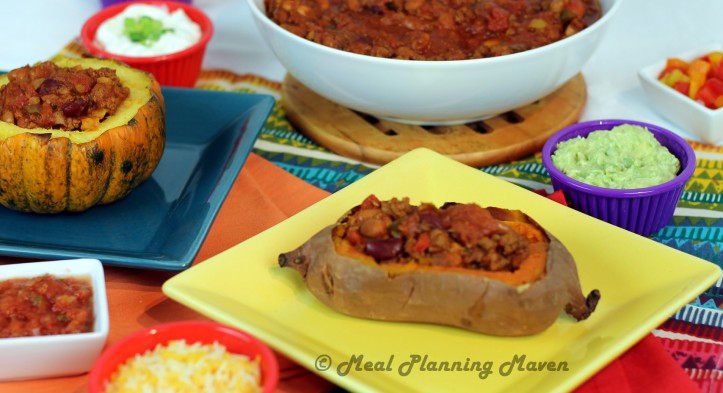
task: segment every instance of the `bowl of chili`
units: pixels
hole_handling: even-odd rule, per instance
[[[201,9],[185,2],[166,0],[137,0],[110,5],[90,17],[81,28],[80,39],[83,45],[91,55],[104,58],[116,59],[138,69],[152,73],[162,86],[193,87],[198,79],[208,43],[213,36],[214,30],[212,21]],[[110,35],[116,35],[114,40],[122,45],[117,49],[104,46],[97,38],[103,24],[116,17],[130,7],[146,6],[165,11],[166,15],[162,19],[147,15],[136,15],[125,17],[123,21],[112,28],[107,29]],[[162,54],[154,55],[152,51],[141,51],[137,48],[152,48],[160,43],[170,43],[175,44],[192,37],[184,26],[183,31],[174,26],[181,20],[197,25],[201,34],[188,46],[178,46],[179,50],[168,53],[164,50]],[[178,32],[178,37],[166,40],[164,36],[175,35]],[[186,17],[182,18],[174,13],[182,11]],[[154,11],[153,16],[164,16]],[[125,52],[131,47],[135,52]]]
[[[76,259],[68,260],[19,263],[0,266],[0,381],[33,379],[81,374],[90,370],[105,344],[109,330],[109,319],[103,268],[98,259]]]
[[[337,104],[379,118],[413,124],[460,124],[490,117],[528,105],[553,92],[575,76],[594,53],[619,6],[621,0],[559,0],[466,2],[464,10],[455,10],[459,3],[444,0],[408,2],[384,1],[361,3],[331,0],[326,7],[313,6],[313,0],[246,0],[261,35],[291,76],[316,93]],[[514,39],[507,38],[507,31],[519,32]]]
[[[723,143],[723,91],[723,44],[712,44],[692,51],[671,56],[639,70],[638,74],[641,84],[651,106],[660,115],[686,131],[699,137],[703,142],[714,144]]]

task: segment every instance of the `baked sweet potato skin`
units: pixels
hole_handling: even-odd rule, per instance
[[[535,334],[544,331],[554,323],[563,310],[579,321],[586,318],[595,309],[600,293],[595,289],[587,298],[583,295],[579,282],[577,270],[572,256],[560,241],[546,230],[549,241],[545,276],[531,283],[517,286],[469,272],[450,271],[423,269],[389,270],[376,263],[338,254],[332,238],[333,225],[322,230],[297,249],[279,256],[279,266],[293,268],[303,276],[307,287],[314,296],[334,310],[356,317],[379,320],[429,323],[453,326],[476,332],[501,336],[522,336]]]

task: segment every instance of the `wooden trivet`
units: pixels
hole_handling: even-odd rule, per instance
[[[288,73],[282,84],[282,102],[288,118],[301,132],[320,145],[338,154],[369,163],[382,165],[415,148],[425,147],[463,163],[476,167],[506,162],[526,157],[540,150],[547,139],[558,130],[578,120],[586,102],[586,86],[582,74],[577,75],[556,91],[532,104],[488,119],[462,125],[446,126],[423,126],[404,124],[377,118],[350,109],[332,102],[310,90]]]

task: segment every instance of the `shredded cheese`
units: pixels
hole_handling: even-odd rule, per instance
[[[185,340],[174,340],[165,345],[159,344],[154,349],[135,356],[122,364],[106,383],[106,393],[146,392],[191,393],[238,392],[249,393],[261,391],[260,357],[253,360],[246,356],[228,352],[225,347],[216,342],[208,345],[199,343],[188,345]]]

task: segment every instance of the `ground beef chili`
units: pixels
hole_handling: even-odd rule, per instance
[[[70,277],[57,277],[50,275],[43,275],[37,277],[12,279],[0,281],[0,338],[64,334],[91,332],[94,322],[93,304],[92,300],[93,294],[89,279]]]
[[[372,257],[379,263],[417,263],[437,266],[458,267],[491,271],[515,271],[529,253],[529,239],[515,232],[493,217],[489,210],[474,204],[446,204],[439,208],[429,203],[423,203],[418,206],[411,205],[408,198],[381,201],[371,194],[341,222],[333,229],[333,236],[346,240],[358,251]]]
[[[71,68],[59,67],[51,62],[44,62],[31,66],[24,66],[8,73],[9,82],[0,87],[0,120],[28,129],[35,128],[89,131],[97,129],[104,118],[113,114],[129,94],[129,89],[123,85],[113,69],[108,68],[92,69],[78,66]]]
[[[578,32],[600,18],[602,13],[599,0],[264,0],[269,18],[290,32],[320,44],[342,50],[377,57],[419,60],[458,60],[498,56],[528,50],[552,43]]]

